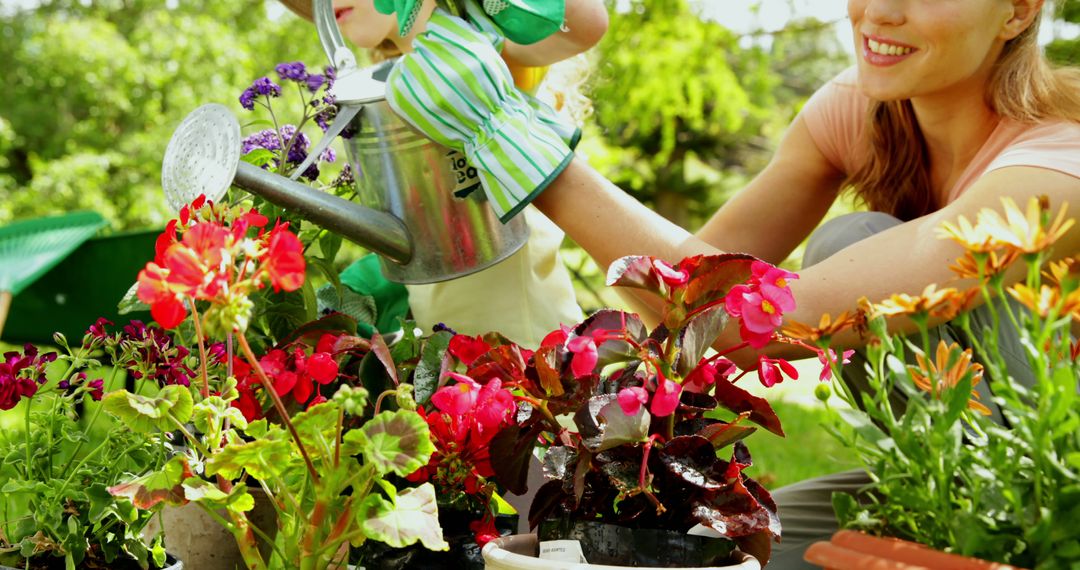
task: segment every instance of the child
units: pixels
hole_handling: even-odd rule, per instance
[[[441,322],[463,334],[476,335],[495,330],[522,346],[537,346],[546,334],[564,324],[578,323],[583,316],[575,300],[573,285],[558,251],[564,234],[533,207],[523,211],[531,231],[530,238],[523,248],[507,259],[486,270],[448,282],[408,286],[410,308],[419,326],[426,330]],[[524,91],[535,92],[550,65],[581,53],[599,41],[607,27],[607,16],[602,0],[567,0],[563,22],[531,20],[531,25],[523,27],[506,26],[499,30],[510,37],[502,44],[502,56],[512,70],[517,86]],[[334,0],[335,16],[343,35],[359,48],[372,50],[373,59],[386,59],[411,50],[412,37],[424,29],[424,24],[436,7],[436,0]],[[310,20],[312,16],[310,0],[281,0],[294,12]],[[561,2],[545,0],[536,3],[540,17]],[[448,8],[466,17],[462,0],[448,0]],[[536,30],[544,31],[544,23],[553,24],[551,35],[538,40]],[[398,17],[380,12],[389,8],[399,9]],[[513,39],[532,43],[524,45]]]

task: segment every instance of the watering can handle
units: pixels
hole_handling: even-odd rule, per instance
[[[332,0],[312,0],[313,16],[320,41],[331,65],[335,68],[340,76],[343,69],[355,68],[357,64],[352,51],[346,46],[335,18],[332,4]]]

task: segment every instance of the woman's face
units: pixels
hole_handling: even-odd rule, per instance
[[[397,36],[397,23],[394,15],[387,15],[379,13],[374,7],[374,0],[334,0],[333,5],[335,16],[343,36],[349,40],[359,48],[366,49],[374,48],[392,35]]]
[[[861,91],[871,98],[884,101],[951,93],[958,88],[982,89],[1007,37],[1006,28],[1014,13],[1013,0],[848,0],[848,11],[852,23]]]

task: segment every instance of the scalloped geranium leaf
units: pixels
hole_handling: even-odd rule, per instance
[[[341,404],[335,399],[308,407],[305,411],[295,414],[291,421],[301,441],[311,457],[318,457],[322,455],[321,451],[333,447],[332,443],[337,436],[337,425]]]
[[[176,428],[177,423],[182,424],[190,421],[193,410],[193,399],[189,388],[181,385],[170,385],[161,389],[156,397],[143,396],[123,390],[110,393],[103,400],[104,409],[119,419],[130,429],[136,432],[145,433],[153,431],[168,431]]]
[[[191,477],[183,482],[184,495],[188,501],[205,503],[214,508],[226,508],[235,512],[246,512],[254,509],[254,499],[247,490],[247,486],[242,483],[235,485],[230,492],[226,493],[210,482],[198,477]]]
[[[361,429],[367,438],[363,450],[364,458],[373,465],[380,474],[394,473],[400,476],[406,476],[427,464],[435,448],[430,439],[430,433],[427,425],[419,415],[413,412],[400,410],[395,412],[383,411],[364,424]]]
[[[224,398],[217,396],[211,396],[194,405],[191,421],[198,431],[204,434],[219,430],[225,420],[229,420],[231,427],[242,430],[247,427],[247,421],[240,409],[231,406]]]
[[[296,462],[300,461],[300,454],[295,449],[291,441],[264,439],[258,439],[250,442],[229,444],[210,457],[206,463],[206,471],[208,475],[220,474],[229,479],[236,479],[243,471],[260,480],[282,475]]]
[[[128,498],[138,509],[149,509],[163,502],[172,505],[182,505],[187,503],[182,483],[193,475],[185,457],[178,455],[168,461],[160,471],[156,471],[129,481],[108,488],[109,493],[114,496]]]
[[[632,415],[627,415],[619,404],[617,394],[605,394],[590,398],[575,414],[574,421],[578,428],[584,445],[590,452],[596,453],[622,445],[647,441],[651,417],[643,405]]]
[[[648,256],[626,256],[616,260],[609,266],[606,278],[606,285],[641,289],[663,295],[663,283],[653,264],[653,258]]]
[[[743,283],[751,276],[751,264],[758,259],[748,254],[730,253],[717,255],[701,256],[693,267],[683,300],[688,309],[692,310],[723,298],[733,286]]]
[[[357,520],[367,538],[382,542],[393,548],[403,548],[419,541],[428,550],[449,551],[449,545],[443,538],[438,516],[438,512],[434,487],[429,483],[424,483],[418,487],[399,492],[392,502],[388,501],[380,495],[374,494],[366,498],[358,512]]]
[[[771,432],[783,437],[784,433],[780,421],[772,407],[766,399],[756,396],[725,379],[718,376],[715,382],[716,398],[719,404],[729,410],[738,413],[749,412],[749,419]]]
[[[680,351],[675,370],[683,377],[687,377],[698,364],[701,358],[717,339],[728,322],[729,316],[722,302],[717,302],[700,309],[688,316],[680,335]]]

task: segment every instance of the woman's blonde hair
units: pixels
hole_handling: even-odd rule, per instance
[[[859,200],[873,210],[887,212],[903,220],[913,219],[936,210],[932,193],[927,145],[917,122],[910,99],[884,102],[875,101],[870,104],[864,141],[869,151],[869,158],[844,184],[853,188]],[[1080,122],[1080,70],[1068,67],[1054,68],[1046,58],[1038,44],[1039,16],[1023,33],[1007,42],[994,67],[985,96],[989,107],[1001,117],[1023,122],[1034,122],[1052,118]]]

